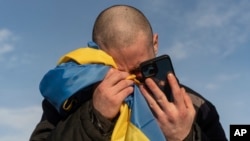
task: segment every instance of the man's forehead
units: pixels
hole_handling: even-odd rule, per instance
[[[143,50],[142,50],[135,51],[130,52],[132,53],[126,52],[124,52],[118,55],[114,58],[117,64],[119,69],[123,71],[133,71],[137,69],[138,69],[138,68],[142,62],[146,61],[147,60],[152,58],[149,53],[146,52],[148,51]]]

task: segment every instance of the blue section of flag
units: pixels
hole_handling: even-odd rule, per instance
[[[138,128],[151,140],[155,140],[160,141],[165,140],[165,138],[161,130],[158,125],[158,124],[149,107],[145,99],[141,93],[138,87],[138,86],[135,85],[133,94],[126,98],[125,102],[127,103],[131,110],[131,117],[130,121]]]
[[[68,62],[70,63],[65,63],[58,66],[54,69],[51,70],[45,75],[40,83],[40,91],[43,97],[47,99],[60,113],[61,111],[61,107],[65,100],[69,98],[78,91],[87,87],[102,80],[106,74],[110,67],[108,66],[101,65],[95,64],[91,64],[79,65],[73,62]]]

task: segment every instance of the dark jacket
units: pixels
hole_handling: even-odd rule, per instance
[[[71,140],[74,141],[91,141],[110,140],[115,121],[110,121],[104,118],[99,112],[95,110],[92,106],[91,100],[89,100],[80,105],[79,107],[67,116],[60,116],[50,103],[45,100],[43,102],[43,116],[40,122],[36,127],[31,136],[30,141],[67,141]],[[213,104],[212,104],[196,92],[189,88],[185,86],[183,86],[189,94],[196,110],[196,117],[192,129],[187,137],[186,137],[185,141],[209,141],[207,140],[216,141],[226,141],[225,133],[221,125],[219,120],[219,116],[216,109]]]

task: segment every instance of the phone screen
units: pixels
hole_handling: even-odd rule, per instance
[[[165,94],[170,102],[173,102],[173,97],[171,89],[167,79],[167,74],[171,72],[172,73],[175,75],[171,60],[169,56],[167,55],[163,55],[144,62],[140,64],[140,70],[142,75],[143,81],[147,78],[152,78],[158,86]]]

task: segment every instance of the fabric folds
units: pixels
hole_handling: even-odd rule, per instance
[[[57,110],[60,113],[64,111],[62,107],[65,102],[66,101],[80,91],[86,89],[103,80],[108,70],[112,67],[117,68],[115,63],[111,56],[102,51],[103,50],[87,47],[72,51],[60,58],[59,62],[57,67],[49,71],[43,78],[40,83],[40,91],[43,97],[49,101]],[[166,140],[163,134],[146,101],[142,95],[137,85],[134,85],[134,93],[127,97],[120,109],[120,115],[115,126],[112,136],[111,140],[114,141],[149,140],[154,141],[161,141]],[[136,80],[134,75],[131,75],[129,79],[133,79]]]

